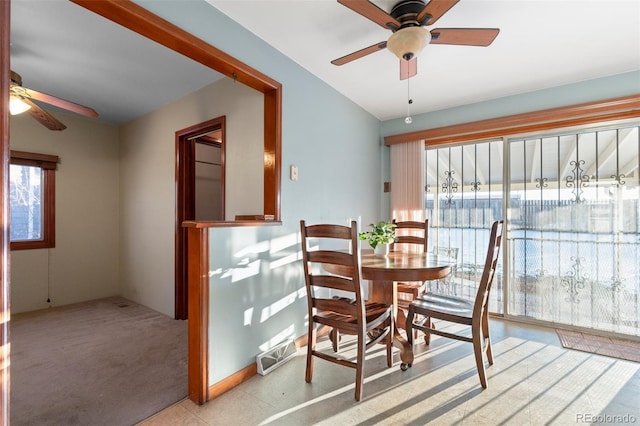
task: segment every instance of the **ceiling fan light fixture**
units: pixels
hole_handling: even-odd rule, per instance
[[[392,34],[387,42],[387,49],[390,51],[400,59],[409,60],[418,55],[430,40],[431,38],[430,32],[426,28],[419,26],[411,26],[402,28]]]
[[[26,103],[17,95],[12,94],[10,95],[9,110],[11,115],[17,115],[26,112],[32,107]]]

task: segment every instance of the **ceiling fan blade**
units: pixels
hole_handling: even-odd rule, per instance
[[[397,30],[401,26],[400,22],[374,4],[367,0],[338,0],[339,3],[348,8],[379,25],[386,29],[390,29],[393,31]]]
[[[31,89],[23,87],[24,96],[27,96],[33,99],[67,110],[75,113],[93,118],[98,117],[98,113],[91,108],[66,100]]]
[[[431,30],[431,44],[467,45],[470,46],[489,46],[497,36],[500,30],[493,28],[439,28],[437,29]]]
[[[335,65],[343,65],[352,61],[363,57],[370,54],[381,50],[386,48],[387,41],[384,41],[357,51],[334,60],[330,62]]]
[[[400,58],[400,80],[404,80],[414,76],[417,74],[417,57],[413,57],[412,59],[408,61]]]
[[[417,16],[416,20],[423,26],[428,25],[432,25],[450,9],[456,4],[457,4],[459,0],[431,0]]]
[[[28,99],[26,98],[21,99],[31,107],[28,111],[30,115],[46,127],[51,130],[62,130],[66,129],[66,126],[55,118],[50,114]]]

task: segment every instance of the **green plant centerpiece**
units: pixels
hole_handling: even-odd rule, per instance
[[[359,240],[367,240],[369,244],[377,254],[380,253],[381,249],[384,249],[384,254],[388,254],[388,245],[397,241],[395,233],[396,224],[384,221],[380,221],[375,224],[370,224],[371,230],[366,232],[359,232]]]

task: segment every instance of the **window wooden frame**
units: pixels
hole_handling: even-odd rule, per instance
[[[425,140],[425,146],[432,146],[444,144],[459,143],[500,138],[506,135],[532,133],[559,128],[592,125],[592,124],[637,118],[640,117],[640,93],[629,96],[555,108],[453,125],[388,136],[383,139],[386,146],[420,140]]]
[[[10,241],[10,250],[23,250],[49,248],[55,248],[55,173],[59,159],[57,156],[17,151],[12,150],[10,154],[10,164],[37,167],[41,169],[43,174],[42,203],[43,207],[42,224],[42,239],[38,240],[18,241]]]

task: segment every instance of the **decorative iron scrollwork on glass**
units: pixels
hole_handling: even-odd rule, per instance
[[[626,178],[626,175],[624,174],[619,174],[617,175],[611,175],[611,178],[615,180],[616,181],[618,186],[622,186],[626,184],[626,182],[622,179]]]
[[[537,181],[536,188],[544,188],[548,187],[548,182],[547,184],[548,178],[536,178],[536,183]]]
[[[623,279],[622,281],[621,279],[614,277],[612,277],[611,282],[611,290],[614,292],[619,293],[624,287]]]
[[[585,174],[584,170],[581,166],[585,165],[585,160],[574,161],[576,160],[570,162],[570,165],[574,166],[572,172],[572,176],[568,176],[565,178],[566,182],[566,186],[570,188],[573,187],[572,193],[573,193],[575,198],[576,204],[585,200],[582,197],[583,192],[583,188],[587,186],[590,179],[589,175]]]
[[[480,191],[480,188],[481,182],[477,181],[473,182],[471,182],[471,191],[476,191],[474,192]]]
[[[584,273],[582,263],[586,259],[573,256],[570,258],[574,263],[572,266],[572,270],[567,273],[562,279],[562,285],[568,293],[568,297],[564,299],[571,303],[578,304],[580,301],[578,297],[579,295],[579,291],[584,288],[588,278],[588,273]]]
[[[446,194],[447,203],[450,204],[452,203],[453,193],[457,192],[458,188],[458,183],[454,180],[453,176],[455,173],[455,171],[445,171],[444,174],[446,177],[444,181],[441,186],[442,192]]]

